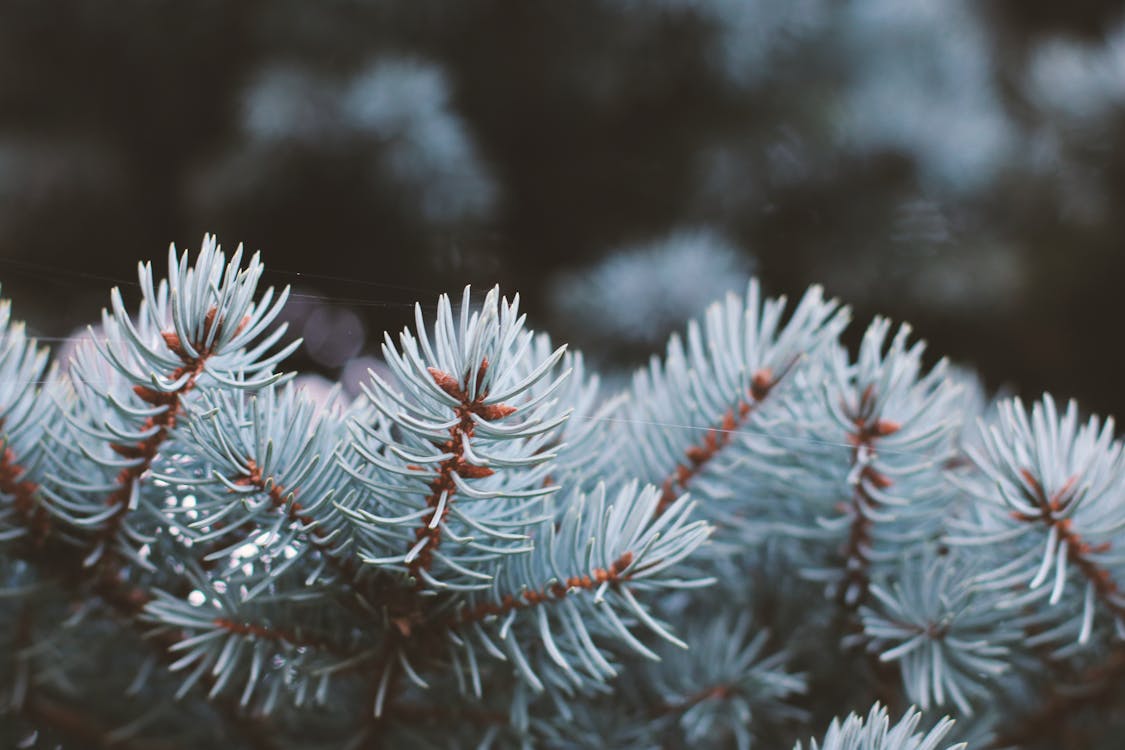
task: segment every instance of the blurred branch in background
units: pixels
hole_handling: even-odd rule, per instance
[[[0,279],[27,317],[58,338],[96,318],[105,280],[131,279],[133,258],[150,256],[171,237],[190,246],[209,228],[263,250],[278,281],[297,285],[291,326],[308,341],[295,368],[315,368],[334,381],[374,351],[379,331],[403,326],[413,300],[472,283],[523,290],[537,317],[604,358],[632,365],[705,300],[758,272],[772,292],[796,292],[817,281],[857,304],[860,319],[877,312],[912,321],[935,346],[1032,395],[1047,387],[1099,411],[1125,413],[1125,356],[1104,344],[1125,318],[1117,299],[1125,273],[1119,205],[1125,194],[1125,20],[1109,2],[1051,3],[861,0],[704,0],[440,3],[345,0],[331,4],[120,1],[0,2]]]

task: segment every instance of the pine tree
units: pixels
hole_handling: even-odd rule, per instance
[[[853,354],[840,342],[849,311],[814,287],[790,310],[784,299],[764,299],[758,283],[715,304],[617,394],[606,394],[579,355],[526,328],[518,296],[440,297],[433,317],[417,305],[415,327],[383,341],[387,374],[373,373],[354,403],[334,391],[325,402],[296,386],[283,361],[297,346],[275,322],[288,293],[258,289],[264,266],[238,250],[228,259],[210,236],[194,259],[171,248],[165,280],[142,263],[134,312],[115,288],[100,326],[66,363],[58,363],[0,309],[0,744],[21,748],[716,747],[810,747],[822,750],[916,750],[1117,747],[1125,602],[1117,583],[1125,573],[1125,457],[1111,420],[1080,419],[1077,406],[987,399],[973,378],[941,362],[929,368],[911,329],[877,318]]]

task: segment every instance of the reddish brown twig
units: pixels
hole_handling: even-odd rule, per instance
[[[1066,544],[1068,559],[1094,588],[1095,596],[1118,618],[1125,619],[1125,607],[1114,597],[1121,590],[1108,570],[1100,567],[1089,555],[1107,552],[1111,546],[1109,542],[1093,545],[1086,542],[1078,532],[1073,529],[1072,519],[1061,517],[1074,501],[1078,477],[1073,476],[1051,496],[1047,497],[1042,485],[1029,469],[1023,469],[1020,473],[1024,481],[1024,495],[1038,509],[1037,513],[1027,514],[1020,512],[1012,512],[1012,518],[1027,523],[1041,522],[1048,527],[1056,530],[1059,545]]]
[[[572,590],[591,590],[605,583],[617,584],[629,580],[630,576],[622,573],[633,562],[633,553],[626,552],[610,565],[608,569],[596,568],[588,574],[579,576],[572,576],[564,582],[557,582],[539,590],[527,589],[517,595],[510,594],[504,595],[498,602],[482,602],[474,607],[461,610],[455,619],[454,624],[461,625],[484,619],[490,616],[501,615],[516,609],[522,609],[562,600]]]
[[[134,386],[133,391],[141,400],[150,405],[164,408],[161,412],[145,419],[141,427],[141,432],[153,431],[151,435],[134,443],[112,443],[111,448],[124,458],[139,460],[118,472],[116,489],[107,497],[106,504],[117,508],[98,532],[97,541],[107,545],[116,535],[127,513],[129,501],[136,485],[151,467],[161,446],[166,440],[182,412],[182,398],[193,389],[204,370],[206,361],[214,354],[213,347],[205,344],[215,326],[215,341],[221,336],[224,319],[216,319],[216,308],[211,308],[206,315],[204,328],[199,341],[192,342],[191,348],[197,353],[192,355],[175,332],[164,332],[162,336],[167,348],[181,360],[182,365],[173,370],[169,379],[175,381],[187,376],[183,384],[175,390],[167,392],[141,385]],[[245,317],[238,326],[239,331],[249,322]]]
[[[118,509],[95,535],[94,544],[106,544],[107,551],[94,571],[84,566],[80,557],[64,547],[47,552],[39,550],[27,558],[57,572],[58,581],[78,592],[94,594],[129,626],[143,636],[142,640],[156,647],[162,658],[169,658],[169,648],[184,637],[171,630],[151,634],[138,618],[152,597],[151,592],[126,580],[109,543],[120,529],[134,488],[151,466],[160,448],[182,412],[181,398],[194,388],[207,360],[215,352],[203,345],[214,326],[216,339],[221,333],[222,319],[217,320],[214,307],[207,315],[201,341],[192,345],[199,356],[190,356],[175,333],[163,333],[165,344],[184,363],[171,372],[172,381],[189,376],[179,390],[164,392],[144,386],[133,387],[137,396],[150,405],[166,407],[162,412],[145,420],[141,431],[156,429],[149,437],[132,444],[112,444],[113,450],[123,457],[141,459],[137,464],[122,470],[118,476],[116,489],[106,498],[106,504]],[[13,496],[17,513],[37,540],[46,540],[45,512],[35,496],[37,485],[22,478],[25,472],[9,448],[0,457],[0,491]],[[73,709],[36,696],[27,709],[89,747],[108,746],[104,732]],[[236,704],[220,697],[213,701],[230,726],[255,750],[277,750],[262,721],[245,715]],[[199,683],[205,694],[214,686],[216,678],[205,673]],[[113,747],[156,747],[118,742]],[[240,330],[248,322],[245,318],[239,325]]]
[[[754,373],[748,395],[750,400],[740,399],[736,406],[723,414],[717,427],[708,429],[701,444],[693,444],[685,450],[686,461],[677,465],[661,484],[662,492],[656,508],[656,516],[660,515],[687,489],[690,482],[733,438],[735,432],[743,426],[785,373],[776,379],[769,368],[763,368]]]
[[[39,486],[34,482],[25,478],[27,469],[20,464],[15,452],[0,441],[3,448],[0,452],[0,493],[6,494],[12,497],[13,506],[21,521],[27,528],[35,546],[42,546],[50,531],[50,516],[37,497]],[[0,428],[4,424],[0,419]]]
[[[470,374],[466,374],[461,384],[451,375],[434,368],[427,370],[437,385],[460,403],[453,409],[459,421],[449,429],[450,438],[439,446],[452,456],[438,463],[435,478],[429,483],[430,491],[425,504],[433,510],[414,531],[415,542],[410,551],[414,555],[408,564],[409,571],[421,586],[420,570],[430,570],[434,553],[440,545],[442,536],[441,523],[449,512],[456,486],[453,475],[468,479],[488,477],[494,473],[490,468],[473,464],[465,458],[463,440],[472,438],[475,431],[474,415],[492,422],[508,416],[516,411],[516,407],[503,404],[484,405],[488,389],[480,389],[475,399],[470,399],[468,394]],[[476,375],[476,383],[482,383],[488,367],[488,360],[484,359]]]
[[[318,525],[313,517],[304,512],[304,506],[296,499],[298,491],[295,487],[291,490],[263,476],[261,469],[254,459],[247,459],[248,476],[235,478],[234,484],[254,487],[268,495],[274,508],[285,511],[287,519],[299,524],[305,529],[308,542],[320,552],[327,563],[340,574],[343,580],[354,583],[358,573],[358,567],[354,559],[350,557],[341,558],[332,551],[330,533],[325,531]]]
[[[899,431],[900,424],[876,416],[876,396],[873,386],[868,385],[862,393],[856,410],[850,415],[855,428],[845,436],[852,448],[851,459],[853,469],[862,458],[866,461],[859,474],[849,502],[842,504],[841,510],[850,516],[848,535],[842,551],[843,573],[836,596],[846,627],[862,640],[864,632],[858,613],[859,606],[867,599],[870,585],[870,553],[873,542],[873,522],[866,511],[881,504],[871,495],[868,484],[880,489],[887,489],[894,481],[874,467],[877,441]],[[876,697],[883,704],[894,709],[899,703],[899,672],[891,664],[878,660],[874,654],[866,651],[864,659],[869,669]]]
[[[852,448],[852,462],[854,467],[861,459],[861,454],[867,454],[868,461],[861,470],[850,502],[842,509],[851,516],[849,534],[843,551],[844,563],[844,577],[838,592],[839,601],[846,609],[854,610],[866,599],[870,582],[869,570],[870,560],[869,555],[872,543],[873,522],[865,510],[880,505],[867,488],[867,483],[884,490],[893,484],[892,480],[874,467],[872,461],[875,457],[877,441],[900,430],[899,423],[875,417],[876,401],[873,386],[868,385],[863,392],[856,412],[850,415],[856,428],[846,436]]]
[[[276,642],[283,642],[300,647],[306,647],[335,654],[342,657],[349,657],[357,655],[347,649],[324,638],[315,636],[311,634],[261,623],[234,620],[221,617],[212,621],[215,626],[234,634]]]
[[[1090,555],[1109,551],[1110,542],[1091,545],[1074,529],[1070,518],[1061,517],[1075,500],[1078,477],[1074,475],[1049,497],[1042,484],[1029,468],[1020,471],[1025,498],[1038,509],[1036,513],[1011,512],[1011,517],[1021,522],[1041,523],[1057,532],[1058,544],[1067,544],[1067,558],[1093,588],[1096,598],[1117,618],[1125,618],[1125,607],[1116,599],[1121,589],[1108,570],[1099,566]],[[1108,698],[1125,674],[1125,648],[1115,645],[1109,656],[1103,663],[1092,666],[1079,675],[1075,684],[1063,689],[1052,683],[1045,702],[1016,728],[999,735],[990,745],[995,748],[1018,746],[1057,736],[1066,724],[1065,720],[1077,707]]]

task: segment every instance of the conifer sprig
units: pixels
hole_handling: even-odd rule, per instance
[[[251,748],[409,746],[785,747],[829,724],[814,750],[948,750],[965,747],[1058,746],[1092,707],[1118,700],[1115,681],[1122,671],[1125,455],[1110,420],[1080,420],[1074,403],[1061,412],[1047,395],[1029,411],[1013,399],[982,409],[943,363],[928,368],[908,327],[875,319],[853,355],[838,341],[849,313],[813,287],[788,315],[784,300],[764,299],[757,282],[711,307],[619,394],[605,395],[580,355],[527,328],[517,297],[440,298],[432,321],[417,306],[415,325],[382,346],[389,375],[372,374],[360,399],[313,399],[284,374],[283,326],[273,325],[287,294],[257,290],[263,270],[259,257],[225,256],[209,236],[198,254],[170,252],[167,279],[142,264],[136,311],[114,289],[99,331],[60,369],[0,304],[0,653],[0,743],[190,748],[235,744]],[[949,712],[957,723],[908,710],[896,724],[878,702],[868,715],[829,722],[839,709],[871,705],[875,698]],[[1108,722],[1083,736],[1116,736]]]

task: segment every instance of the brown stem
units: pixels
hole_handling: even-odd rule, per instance
[[[838,592],[839,603],[847,610],[854,611],[866,600],[870,583],[870,563],[869,552],[872,542],[873,524],[865,510],[880,505],[867,488],[867,482],[883,490],[894,482],[869,462],[862,468],[850,501],[843,509],[852,517],[849,533],[843,552],[844,562],[844,577]],[[852,466],[859,462],[861,452],[867,452],[873,460],[876,453],[876,444],[879,439],[893,434],[900,429],[899,423],[875,417],[876,402],[873,386],[868,385],[863,391],[858,408],[851,416],[856,429],[846,436],[852,447]]]
[[[1071,518],[1060,518],[1074,501],[1078,477],[1073,476],[1051,496],[1047,497],[1042,485],[1029,469],[1024,469],[1020,472],[1025,484],[1024,489],[1025,496],[1039,511],[1033,514],[1013,512],[1012,517],[1017,520],[1032,523],[1040,521],[1057,532],[1059,544],[1066,544],[1068,559],[1094,588],[1096,597],[1119,619],[1125,619],[1125,606],[1117,601],[1115,596],[1121,590],[1108,570],[1100,567],[1089,555],[1109,551],[1110,543],[1106,542],[1096,545],[1089,544],[1073,528]]]
[[[39,488],[35,482],[23,478],[26,474],[26,468],[20,464],[13,450],[0,440],[0,445],[5,445],[0,453],[0,492],[12,497],[13,506],[22,523],[26,526],[36,547],[41,547],[50,531],[50,517],[37,496]],[[0,420],[1,428],[4,420]]]
[[[780,380],[793,366],[789,366],[777,379],[769,368],[760,369],[754,373],[748,395],[750,400],[740,399],[734,408],[728,410],[721,418],[718,427],[708,429],[701,444],[694,444],[685,449],[686,461],[677,465],[661,484],[662,492],[656,508],[656,516],[661,515],[687,488],[692,479],[732,440],[735,432],[747,422],[753,413]]]
[[[489,421],[501,419],[515,412],[517,408],[504,404],[484,405],[488,390],[481,389],[477,397],[470,401],[468,393],[470,375],[466,373],[461,384],[451,375],[434,368],[428,368],[429,373],[439,387],[461,403],[453,410],[459,421],[449,429],[450,438],[439,446],[452,456],[438,464],[435,478],[429,483],[430,491],[425,504],[433,510],[414,531],[415,542],[410,551],[421,546],[408,564],[409,573],[416,579],[419,588],[423,583],[418,571],[432,568],[434,551],[440,546],[442,536],[441,523],[449,512],[456,486],[453,476],[457,475],[463,478],[484,478],[494,473],[490,468],[473,464],[464,457],[464,440],[472,438],[475,430],[474,415]],[[488,367],[488,360],[484,358],[476,376],[476,383],[482,383]],[[442,508],[442,496],[446,501]]]
[[[267,494],[274,508],[285,512],[290,521],[301,524],[306,530],[305,536],[311,546],[318,550],[324,560],[339,576],[339,580],[349,588],[344,595],[336,600],[365,621],[370,618],[375,604],[384,608],[391,623],[405,636],[409,636],[412,627],[423,620],[412,592],[406,593],[396,579],[393,583],[377,573],[361,576],[361,568],[352,557],[341,557],[332,550],[330,534],[317,525],[314,518],[306,513],[301,503],[296,500],[297,490],[290,490],[262,475],[261,469],[252,458],[246,461],[250,474],[232,480],[236,484],[254,487]],[[317,643],[309,642],[304,645],[317,645],[337,655],[350,657],[356,655],[339,646],[322,641]],[[288,633],[275,630],[276,640],[285,640],[292,643],[297,643]],[[258,625],[245,625],[256,628],[269,627]]]
[[[298,647],[307,647],[345,657],[355,656],[356,654],[341,646],[324,639],[291,630],[253,622],[238,621],[227,618],[217,618],[212,621],[215,626],[234,634],[262,639],[277,642],[285,642]]]
[[[845,436],[852,447],[851,461],[853,469],[860,459],[861,452],[869,454],[869,461],[861,470],[850,500],[842,508],[851,518],[848,535],[843,550],[843,576],[836,594],[840,615],[843,619],[845,628],[859,638],[861,644],[864,631],[857,612],[868,596],[870,584],[870,551],[873,541],[874,525],[865,510],[878,507],[879,503],[867,488],[868,483],[883,490],[894,483],[871,463],[876,455],[876,445],[879,439],[896,433],[900,428],[899,423],[879,418],[875,414],[877,404],[873,386],[869,385],[862,392],[857,409],[850,416],[855,428]],[[900,702],[899,673],[893,665],[881,661],[865,650],[862,658],[870,671],[872,688],[878,701],[894,710]]]
[[[187,380],[177,390],[166,392],[141,385],[134,386],[133,391],[141,400],[150,405],[165,408],[159,414],[146,418],[141,427],[142,432],[156,429],[151,435],[134,443],[112,443],[110,447],[119,455],[128,459],[139,459],[136,463],[121,470],[117,477],[117,488],[107,497],[106,504],[117,508],[98,532],[97,541],[108,546],[119,530],[126,514],[130,497],[142,477],[151,467],[161,446],[166,440],[182,411],[182,397],[194,388],[198,377],[202,374],[206,361],[213,352],[199,343],[192,346],[199,356],[192,356],[183,345],[178,335],[172,332],[164,332],[162,336],[168,349],[178,356],[183,364],[172,371],[170,380],[174,381],[187,375]],[[215,312],[214,308],[208,312],[204,341],[214,319]],[[219,328],[224,323],[220,319]]]
[[[1120,589],[1108,570],[1101,567],[1091,558],[1091,554],[1106,552],[1110,547],[1109,542],[1091,546],[1073,527],[1071,519],[1061,517],[1075,500],[1078,477],[1074,476],[1067,480],[1059,490],[1048,496],[1041,483],[1030,469],[1022,469],[1021,473],[1025,498],[1038,509],[1036,513],[1012,512],[1013,519],[1029,523],[1042,522],[1047,528],[1056,530],[1059,544],[1066,544],[1068,559],[1093,588],[1097,599],[1119,619],[1125,618],[1125,607],[1117,599]],[[1078,707],[1109,696],[1125,674],[1125,647],[1116,644],[1105,662],[1092,666],[1079,675],[1076,686],[1061,690],[1052,684],[1045,702],[1018,727],[1000,735],[993,741],[991,747],[1017,746],[1056,737],[1065,726],[1065,719]]]
[[[354,583],[358,574],[358,567],[353,558],[347,557],[342,559],[331,550],[330,534],[317,525],[313,517],[303,512],[304,506],[296,499],[297,489],[290,490],[279,484],[264,477],[258,464],[252,459],[248,459],[246,463],[249,471],[248,475],[234,480],[235,484],[254,487],[268,494],[274,509],[286,509],[286,516],[290,521],[301,524],[307,531],[308,542],[319,551],[325,560],[346,582]]]
[[[373,670],[377,678],[372,684],[369,704],[375,704],[380,681],[385,670],[392,669],[390,686],[386,687],[383,714],[377,718],[368,714],[363,731],[365,740],[371,743],[371,747],[379,747],[379,739],[386,728],[387,717],[404,718],[400,711],[410,711],[409,707],[403,708],[394,699],[398,693],[397,682],[402,676],[391,662],[395,651],[401,643],[409,639],[426,639],[437,633],[508,612],[560,601],[572,590],[591,590],[605,583],[614,585],[628,581],[632,577],[622,573],[633,561],[634,555],[627,551],[607,568],[594,568],[589,574],[569,577],[565,582],[557,582],[538,590],[527,589],[518,595],[504,595],[498,602],[483,602],[473,607],[463,608],[452,617],[436,626],[416,628],[406,619],[393,621],[399,632],[391,631],[380,662],[381,666]],[[508,721],[505,715],[500,721]],[[407,719],[416,718],[406,714]]]
[[[610,565],[608,569],[594,568],[589,575],[573,576],[562,582],[557,582],[539,590],[528,589],[518,595],[506,594],[497,602],[483,602],[471,608],[462,609],[453,621],[454,625],[461,625],[481,620],[489,616],[505,614],[516,609],[522,609],[560,601],[572,590],[591,590],[607,582],[613,584],[628,581],[631,576],[621,574],[633,561],[633,553],[626,552]]]
[[[131,444],[111,443],[112,450],[125,458],[140,459],[139,463],[121,470],[117,478],[117,488],[107,499],[106,504],[118,508],[99,532],[100,541],[108,543],[118,531],[126,513],[130,497],[134,487],[151,467],[160,447],[164,443],[182,411],[182,398],[194,388],[205,367],[206,362],[215,354],[214,344],[205,344],[215,330],[212,343],[220,338],[227,321],[218,317],[217,309],[213,306],[205,315],[203,330],[198,341],[191,342],[191,348],[196,354],[191,354],[176,332],[165,332],[161,334],[168,349],[180,359],[182,365],[174,369],[169,377],[172,382],[188,375],[184,384],[174,391],[166,392],[141,385],[134,386],[133,392],[148,405],[166,407],[162,412],[146,419],[140,428],[142,432],[157,428],[153,435]],[[236,331],[240,331],[249,323],[249,317],[244,317],[238,324]]]

